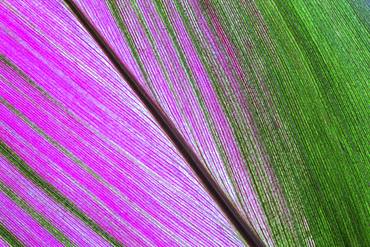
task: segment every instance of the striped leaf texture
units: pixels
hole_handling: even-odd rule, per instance
[[[370,246],[370,162],[369,158],[370,116],[369,104],[370,60],[370,3],[363,0],[60,0],[0,0],[0,246],[310,246]]]

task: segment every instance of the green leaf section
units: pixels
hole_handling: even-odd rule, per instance
[[[253,112],[274,171],[277,175],[292,215],[290,233],[283,227],[273,223],[275,213],[268,215],[276,244],[282,246],[294,244],[306,245],[313,240],[317,246],[370,246],[368,223],[370,219],[370,196],[368,192],[368,181],[370,177],[368,152],[369,126],[368,88],[370,79],[368,71],[370,60],[370,53],[368,43],[370,37],[363,13],[357,13],[358,9],[345,0],[333,2],[329,1],[278,0],[256,1],[256,11],[252,12],[250,6],[235,1],[211,1],[217,11],[225,30],[235,46],[246,71],[250,68],[255,72],[257,67],[253,66],[256,60],[248,54],[257,54],[264,67],[259,71],[271,95],[271,99],[282,123],[272,128],[266,124],[274,121],[259,117],[259,111]],[[242,37],[251,39],[254,51],[250,52]],[[251,78],[251,84],[258,87],[262,81]],[[260,191],[260,198],[267,197]],[[283,234],[278,228],[285,229]],[[269,98],[261,94],[260,97]]]
[[[17,247],[21,247],[25,246],[17,237],[2,224],[0,222],[0,237],[8,243],[11,245],[9,246]]]

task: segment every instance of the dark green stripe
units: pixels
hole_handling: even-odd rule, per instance
[[[93,220],[88,216],[81,211],[76,205],[67,198],[60,193],[55,187],[44,180],[34,171],[14,152],[7,146],[4,142],[0,141],[0,150],[1,154],[5,157],[26,177],[45,192],[49,196],[58,203],[63,206],[80,219],[98,234],[104,238],[108,241],[114,246],[123,246],[121,243],[103,229]]]
[[[50,233],[63,244],[66,246],[74,246],[74,245],[70,239],[69,239],[61,232],[55,227],[52,225],[53,224],[36,211],[36,210],[20,197],[13,191],[1,182],[0,183],[0,191],[4,192],[6,195],[31,216]]]
[[[21,247],[25,245],[11,232],[2,224],[0,222],[0,237],[10,244],[11,246],[16,247]]]

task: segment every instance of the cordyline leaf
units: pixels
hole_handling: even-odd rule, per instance
[[[368,3],[348,0],[331,1],[277,0],[252,1],[198,0],[137,0],[21,1],[8,0],[0,2],[0,136],[0,244],[18,246],[122,246],[244,246],[369,246],[370,196],[366,193],[370,176],[368,155],[369,117],[367,88],[370,76],[367,70],[370,64]]]
[[[225,245],[241,245],[242,241],[205,191],[196,180],[188,166],[137,98],[114,70],[87,32],[81,28],[73,14],[61,3],[55,2],[44,5],[33,3],[6,5],[2,6],[1,50],[5,53],[1,60],[1,109],[2,123],[1,127],[2,141],[1,148],[3,156],[1,174],[4,187],[8,188],[30,207],[61,232],[74,245],[153,245],[160,244],[211,245],[216,242]],[[31,215],[25,218],[26,212],[19,216],[24,210],[21,205],[7,203],[11,199],[5,192],[1,192],[3,196],[2,224],[24,244],[36,246],[56,244],[55,233],[41,224]],[[15,217],[25,219],[16,225],[12,222]],[[35,21],[28,20],[37,14]]]

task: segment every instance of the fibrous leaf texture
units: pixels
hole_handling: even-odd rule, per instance
[[[1,0],[0,8],[0,246],[313,246],[370,246],[370,205],[369,118],[370,44],[369,3],[365,1],[343,0],[152,0]],[[247,237],[236,221],[248,231]]]

